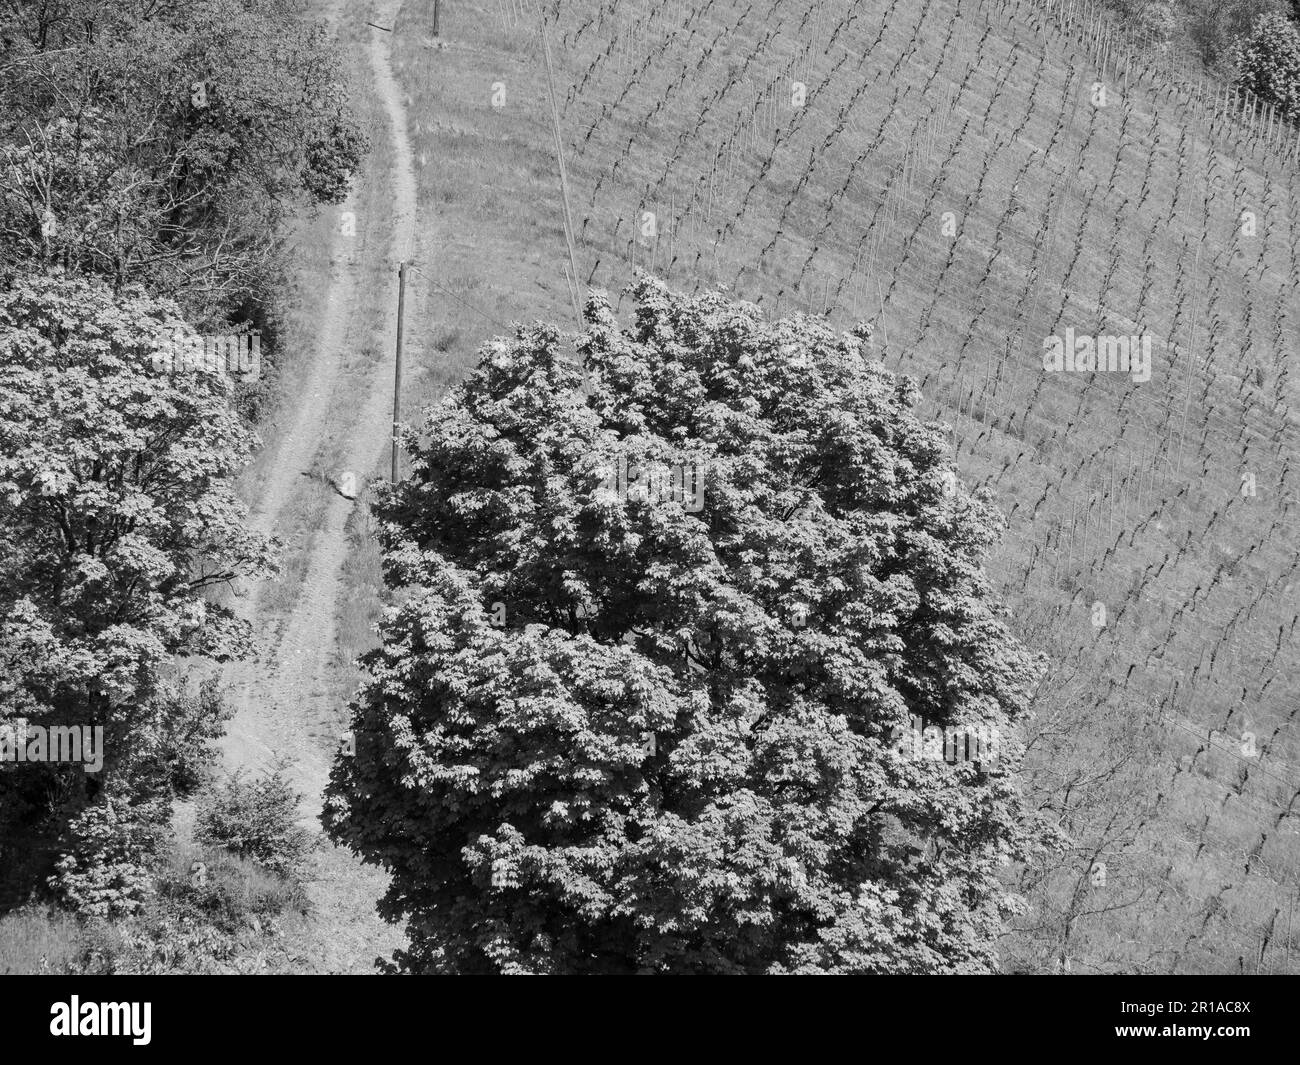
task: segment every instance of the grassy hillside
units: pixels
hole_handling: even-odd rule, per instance
[[[949,423],[962,478],[991,488],[1009,520],[1006,540],[988,565],[1020,634],[1052,660],[1030,737],[1033,793],[1074,839],[1070,851],[1022,874],[1030,908],[1005,947],[1007,967],[1047,971],[1296,971],[1300,955],[1291,927],[1300,863],[1300,778],[1296,726],[1300,686],[1285,668],[1297,650],[1297,556],[1288,518],[1297,490],[1294,358],[1300,309],[1295,161],[1216,114],[1222,86],[1179,86],[1157,75],[1159,55],[1135,52],[1065,3],[719,0],[658,3],[574,0],[552,15],[548,32],[581,285],[618,289],[641,267],[685,288],[721,284],[774,313],[825,313],[835,324],[872,320],[885,363],[917,378],[934,419]],[[422,317],[411,321],[427,399],[462,374],[479,342],[516,320],[574,321],[539,8],[519,0],[447,0],[435,41],[430,3],[406,4],[395,30],[422,193]],[[1044,338],[1065,333],[1151,336],[1150,380],[1119,372],[1045,372]],[[1295,131],[1263,130],[1290,149]]]

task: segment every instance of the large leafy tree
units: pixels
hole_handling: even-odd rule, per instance
[[[153,354],[169,350],[177,335],[193,335],[173,303],[129,288],[115,294],[104,283],[54,274],[16,279],[0,290],[0,667],[0,727],[17,717],[38,724],[104,727],[105,763],[102,773],[88,776],[80,767],[0,764],[0,819],[52,830],[115,780],[140,785],[140,773],[177,753],[168,666],[178,656],[235,657],[248,651],[248,627],[206,591],[239,575],[256,576],[269,572],[272,544],[246,527],[247,510],[233,492],[233,480],[257,441],[229,407],[230,378],[213,372],[160,373]]]
[[[349,114],[339,55],[324,26],[308,20],[303,0],[186,0],[185,4],[136,0],[16,0],[0,11],[0,261],[58,263],[70,272],[99,274],[118,286],[135,281],[174,295],[191,321],[203,323],[260,296],[273,269],[289,213],[304,203],[340,202],[365,149],[365,139]]]
[[[755,307],[713,294],[688,299],[647,278],[634,285],[635,323],[621,330],[602,295],[591,297],[577,345],[543,324],[486,345],[477,370],[410,436],[412,475],[380,502],[388,579],[405,594],[383,623],[383,646],[368,658],[370,677],[354,704],[354,742],[335,764],[324,820],[331,835],[392,872],[384,913],[407,918],[411,944],[398,958],[407,969],[472,972],[972,972],[995,967],[994,939],[1018,905],[1000,867],[1031,852],[1045,837],[1019,799],[1015,731],[1039,666],[1002,623],[979,564],[1001,521],[983,496],[967,494],[947,469],[942,432],[915,417],[916,386],[871,358],[864,332],[837,335],[818,319],[767,321]],[[954,764],[922,758],[895,738],[912,720],[998,730],[1001,759]],[[688,468],[654,483],[644,471]],[[703,500],[689,491],[703,474]]]
[[[1263,15],[1254,22],[1250,35],[1236,45],[1236,83],[1239,88],[1248,90],[1265,103],[1273,104],[1282,116],[1295,120],[1300,118],[1300,28],[1281,13],[1274,12]]]

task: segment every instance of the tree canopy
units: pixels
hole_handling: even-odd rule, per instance
[[[1300,29],[1281,13],[1275,12],[1263,15],[1256,20],[1249,35],[1236,45],[1237,86],[1250,91],[1263,101],[1274,105],[1282,116],[1294,120],[1300,117]]]
[[[115,294],[102,282],[55,275],[27,278],[0,290],[0,660],[7,666],[0,690],[0,723],[20,717],[34,722],[104,727],[107,779],[149,761],[175,722],[168,718],[172,698],[162,676],[171,656],[203,655],[222,660],[247,652],[247,626],[204,592],[239,575],[254,577],[269,573],[272,544],[246,527],[247,508],[234,494],[233,481],[257,440],[229,406],[230,377],[213,372],[158,373],[153,356],[176,337],[193,335],[173,303],[129,288]],[[63,816],[104,784],[74,767],[26,767],[0,766],[0,819],[46,789],[53,774],[72,787]]]
[[[756,307],[712,293],[690,298],[640,279],[633,324],[621,329],[602,294],[588,300],[585,331],[575,339],[541,323],[485,345],[477,369],[408,438],[413,471],[378,503],[388,580],[401,591],[353,708],[354,744],[336,761],[324,819],[330,834],[393,874],[383,911],[409,920],[410,948],[397,959],[408,970],[473,972],[975,972],[994,968],[994,938],[1019,904],[1000,867],[1028,855],[1045,837],[1019,798],[1015,731],[1040,666],[1004,626],[979,563],[1001,526],[985,495],[965,491],[949,470],[941,428],[916,418],[917,387],[872,358],[865,330],[838,335],[819,319],[766,320]],[[926,725],[994,729],[1001,739],[997,762],[922,759],[897,737],[919,717]]]
[[[300,0],[188,0],[183,5],[132,0],[19,1],[0,14],[0,263],[58,263],[70,272],[98,274],[118,286],[133,281],[175,296],[191,321],[198,324],[259,292],[291,211],[304,203],[340,203],[367,144],[348,112],[339,52],[324,26],[307,20]]]

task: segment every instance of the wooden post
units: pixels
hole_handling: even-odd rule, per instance
[[[435,38],[439,36],[440,6],[440,0],[434,0],[432,27],[432,33]]]
[[[407,271],[407,264],[404,260],[399,266],[399,293],[395,369],[392,432],[391,482],[397,483],[399,478],[399,429],[401,412],[400,395],[402,378],[403,358],[404,309]]]
[[[878,279],[877,284],[880,312],[880,323],[882,336],[881,361],[883,362],[886,356],[888,349],[888,339],[883,300],[883,289],[880,281]]]
[[[1115,470],[1116,457],[1112,453],[1112,464],[1109,497],[1109,510],[1107,526],[1108,532],[1108,540],[1114,536],[1113,530],[1115,509],[1116,477],[1116,468]]]
[[[1292,922],[1295,905],[1295,895],[1293,894],[1289,904],[1289,908],[1287,928],[1287,952],[1286,971],[1289,975],[1291,971],[1291,950]]]

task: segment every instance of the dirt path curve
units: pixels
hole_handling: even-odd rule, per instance
[[[341,578],[348,551],[346,523],[355,504],[317,481],[305,482],[302,476],[325,451],[343,455],[338,472],[352,471],[359,489],[390,441],[391,365],[385,357],[366,368],[363,379],[342,373],[350,322],[362,320],[362,309],[387,308],[385,337],[396,336],[396,266],[400,259],[410,259],[415,244],[416,184],[403,99],[392,70],[390,34],[372,28],[368,51],[375,90],[383,103],[392,138],[393,162],[390,172],[367,171],[361,180],[384,183],[391,210],[384,239],[365,242],[372,252],[355,251],[356,243],[335,237],[326,309],[306,377],[311,387],[296,397],[292,420],[274,442],[254,511],[254,524],[263,531],[277,532],[288,500],[305,488],[327,494],[323,517],[307,551],[305,574],[278,641],[260,602],[262,589],[253,589],[242,604],[258,635],[259,660],[234,667],[226,675],[237,710],[222,746],[228,764],[261,769],[281,756],[291,758],[293,781],[304,796],[303,813],[316,830],[333,752],[332,738],[342,715],[328,680],[336,646],[336,614],[340,609]],[[383,877],[343,851],[327,846],[309,890],[323,935],[304,968],[325,972],[368,971],[375,956],[387,957],[404,937],[374,916],[374,902],[384,888]],[[368,266],[360,257],[387,251],[382,289],[363,291]],[[392,26],[402,0],[376,0],[373,21]],[[341,0],[333,0],[330,17],[337,18]],[[339,424],[338,411],[347,411],[347,424]],[[356,209],[352,197],[342,210]]]

